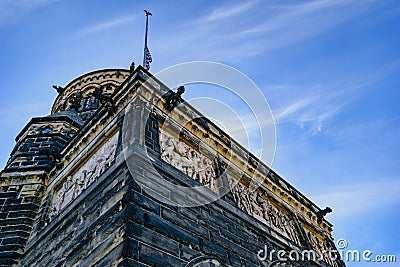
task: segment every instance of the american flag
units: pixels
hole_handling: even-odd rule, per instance
[[[146,46],[145,51],[145,69],[148,70],[150,69],[150,63],[152,63],[152,58],[149,50]]]

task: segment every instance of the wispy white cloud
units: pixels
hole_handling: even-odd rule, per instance
[[[263,46],[259,46],[257,50],[252,52],[262,52],[297,43],[311,38],[318,34],[323,32],[349,19],[353,18],[355,14],[360,12],[364,9],[354,6],[354,1],[313,1],[298,5],[280,6],[276,7],[272,6],[268,11],[271,15],[268,14],[261,22],[245,29],[239,30],[224,37],[224,39],[228,38],[232,40],[244,39],[245,40],[257,38],[265,44]]]
[[[322,131],[323,122],[328,119],[334,117],[345,105],[345,103],[341,103],[339,99],[334,96],[320,95],[318,96],[312,96],[301,98],[292,102],[280,109],[276,112],[274,112],[275,123],[279,124],[282,123],[296,123],[299,127],[303,128],[307,128],[313,134],[315,134]]]
[[[309,86],[300,85],[296,86],[286,85],[279,85],[267,86],[267,94],[271,91],[275,92],[274,98],[275,108],[273,108],[274,119],[276,124],[287,123],[294,123],[313,134],[324,131],[324,122],[333,118],[342,111],[342,109],[352,101],[359,90],[369,85],[372,81],[365,81],[358,84],[346,85],[347,82],[336,82],[324,85],[320,84]]]
[[[315,100],[315,97],[311,97],[307,98],[304,98],[296,101],[281,109],[277,112],[275,113],[274,118],[276,123],[278,123],[286,119],[295,113],[307,106]]]
[[[59,1],[60,0],[4,0],[0,1],[0,25],[2,24],[9,23],[17,19],[21,16],[39,7]]]
[[[218,7],[212,12],[193,19],[192,21],[186,21],[185,25],[173,32],[169,32],[165,39],[158,42],[164,44],[159,48],[163,54],[184,54],[187,59],[193,54],[193,58],[197,58],[201,54],[203,59],[212,59],[218,61],[230,61],[239,62],[246,58],[253,57],[269,51],[298,43],[313,38],[318,34],[325,32],[331,28],[357,16],[367,9],[368,4],[361,4],[355,1],[321,1],[310,1],[300,5],[276,6],[259,1],[252,1],[229,6]],[[190,26],[191,34],[187,34],[187,26]],[[179,51],[174,52],[178,47]]]
[[[202,23],[210,22],[231,18],[237,15],[239,15],[247,11],[257,3],[259,1],[249,1],[235,5],[229,6],[224,6],[219,8],[215,10],[209,14],[199,19],[198,21]]]
[[[118,18],[105,21],[102,22],[82,29],[78,32],[78,35],[85,35],[93,33],[100,32],[106,30],[125,24],[134,20],[138,17],[136,16],[125,16],[127,17]]]

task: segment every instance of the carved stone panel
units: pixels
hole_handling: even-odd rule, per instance
[[[315,253],[315,256],[316,260],[320,260],[325,262],[326,263],[330,266],[335,267],[339,267],[339,265],[337,261],[339,257],[336,252],[335,248],[329,246],[329,242],[325,239],[321,239],[314,234],[310,231],[306,231],[308,239]]]
[[[114,160],[118,138],[118,133],[116,133],[95,152],[87,160],[80,168],[65,178],[62,183],[54,193],[48,216],[50,220],[55,216],[74,199],[78,196],[87,188],[103,173],[107,170]]]
[[[184,173],[190,177],[198,181],[212,190],[215,190],[215,184],[216,176],[213,163],[210,159],[206,157],[199,152],[188,145],[184,142],[178,140],[169,133],[164,132],[160,134],[161,157],[165,162],[170,164]]]
[[[300,245],[300,241],[294,223],[287,214],[284,213],[274,205],[268,200],[264,198],[260,192],[256,191],[252,192],[246,187],[240,183],[234,183],[233,180],[230,180],[230,186],[236,205],[241,209],[278,232],[290,239],[295,243]]]
[[[74,134],[76,131],[76,129],[72,128],[68,125],[62,122],[52,122],[51,124],[47,123],[43,123],[31,125],[28,131],[28,135],[35,135],[47,133],[53,133],[51,132],[66,134]]]

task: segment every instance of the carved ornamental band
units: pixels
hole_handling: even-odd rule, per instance
[[[215,192],[216,187],[215,183],[216,177],[214,166],[211,160],[192,148],[184,142],[179,140],[168,133],[162,132],[160,136],[161,154],[161,158],[190,177],[200,182]],[[278,232],[290,239],[297,244],[300,244],[296,229],[291,218],[273,205],[267,200],[263,198],[259,192],[250,192],[248,188],[239,183],[234,183],[232,179],[228,179],[236,203],[238,207]]]
[[[297,234],[296,228],[288,215],[284,214],[281,210],[276,207],[268,200],[263,197],[260,192],[250,192],[248,188],[244,186],[240,183],[234,185],[230,179],[230,184],[231,190],[233,194],[235,202],[240,209],[251,215],[257,219],[283,235],[290,239],[295,243],[300,245],[300,241]]]
[[[116,133],[93,154],[74,174],[68,176],[54,194],[50,211],[48,216],[50,221],[53,218],[74,199],[82,193],[87,188],[103,173],[109,168],[115,157],[118,138],[118,133]]]
[[[198,181],[212,190],[216,189],[214,184],[216,177],[214,167],[212,161],[197,151],[190,147],[185,143],[176,139],[176,138],[166,132],[162,132],[160,140],[161,148],[161,158],[165,161],[181,171],[190,177]]]

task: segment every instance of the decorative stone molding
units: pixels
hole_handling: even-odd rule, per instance
[[[57,132],[55,133],[70,134],[74,134],[77,130],[70,127],[63,122],[55,123],[57,122],[51,122],[53,123],[43,124],[35,124],[30,127],[27,134],[30,135],[35,135],[48,133]]]
[[[215,183],[216,178],[214,166],[212,161],[203,155],[198,151],[192,148],[184,142],[178,140],[170,134],[166,132],[162,132],[160,136],[161,158],[166,162],[170,164],[184,173],[190,177],[198,181],[209,188],[214,191],[216,186]]]
[[[77,197],[97,179],[101,174],[105,172],[112,163],[115,157],[116,150],[118,139],[118,131],[94,153],[89,158],[81,167],[72,174],[68,175],[58,187],[58,189],[54,192],[48,215],[49,220],[53,219],[56,215],[74,199]]]
[[[216,190],[215,180],[216,176],[213,162],[198,151],[189,146],[184,142],[179,140],[167,132],[163,131],[160,136],[161,154],[161,158],[190,177],[198,181],[212,190]],[[268,200],[263,197],[260,192],[250,192],[249,189],[240,183],[236,183],[231,179],[229,179],[230,186],[236,203],[238,207],[249,214],[278,232],[290,239],[300,246],[300,241],[294,224],[289,215],[285,214]]]
[[[307,237],[312,247],[315,252],[315,257],[317,260],[321,260],[328,264],[330,266],[335,267],[339,267],[339,265],[335,259],[335,256],[340,257],[337,255],[333,254],[335,250],[335,248],[330,247],[328,241],[326,238],[323,240],[318,237],[310,231],[306,231],[307,233]]]
[[[292,219],[269,201],[269,200],[263,197],[262,193],[258,191],[250,192],[249,189],[240,183],[235,183],[230,179],[229,181],[231,190],[233,194],[235,202],[239,208],[257,219],[283,235],[291,240],[296,244],[301,245],[295,225]]]

